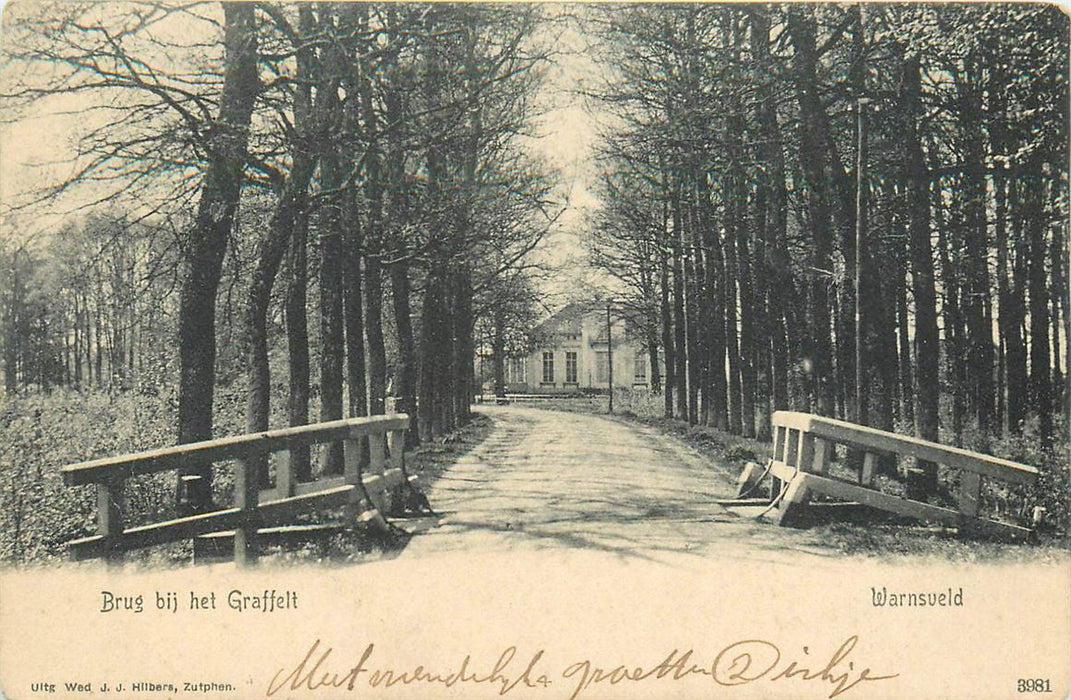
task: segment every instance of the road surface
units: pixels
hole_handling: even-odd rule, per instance
[[[546,555],[577,550],[669,563],[684,557],[710,557],[781,561],[787,556],[836,557],[809,532],[789,530],[732,514],[715,502],[734,496],[734,479],[727,469],[704,458],[677,439],[640,425],[599,416],[513,406],[480,406],[479,411],[490,417],[494,425],[488,437],[444,472],[427,492],[431,505],[443,516],[441,525],[413,538],[401,556],[411,558],[466,552],[476,553],[535,552]]]

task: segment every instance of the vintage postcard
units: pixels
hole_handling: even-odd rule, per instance
[[[1069,16],[1057,5],[1021,3],[470,3],[153,0],[8,0],[0,37],[0,697],[12,699],[531,698],[551,700],[674,699],[1066,698],[1071,688],[1071,541],[1069,537]]]

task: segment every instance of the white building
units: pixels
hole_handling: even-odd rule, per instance
[[[612,354],[614,386],[618,388],[647,388],[650,381],[649,357],[642,345],[639,332],[624,319],[612,317],[610,322],[613,342],[611,349],[607,344],[607,308],[574,303],[567,306],[534,330],[535,348],[527,355],[508,358],[505,367],[507,393],[566,393],[586,391],[606,391],[610,381],[609,359]]]

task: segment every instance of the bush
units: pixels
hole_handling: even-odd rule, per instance
[[[96,495],[93,487],[65,487],[58,469],[65,465],[106,456],[156,447],[173,442],[171,395],[166,392],[154,396],[130,392],[115,394],[58,390],[51,393],[8,397],[0,414],[0,560],[14,562],[48,560],[61,555],[65,541],[96,532]],[[131,522],[138,523],[162,516],[161,506],[173,500],[172,483],[166,474],[130,480],[126,495]]]

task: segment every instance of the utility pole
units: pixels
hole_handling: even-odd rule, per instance
[[[612,414],[614,409],[613,364],[611,312],[611,301],[608,299],[606,307],[607,348],[608,376],[609,397],[608,402],[608,412]]]
[[[687,407],[684,418],[687,423],[691,423],[691,416],[694,409],[692,399],[692,380],[690,371],[691,367],[691,340],[689,324],[689,304],[688,273],[690,256],[688,248],[682,245],[682,267],[681,284],[683,292],[684,305],[683,312],[684,342],[683,348],[678,349],[679,356],[683,357],[683,382],[679,383],[680,390],[684,392],[686,399],[685,403]]]
[[[867,98],[858,98],[857,103],[856,204],[855,257],[855,353],[857,422],[863,425],[868,425],[868,394],[866,384],[865,347],[862,281],[864,277],[864,247],[866,239],[866,194],[867,130],[866,105],[871,101]]]

